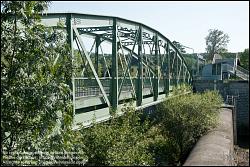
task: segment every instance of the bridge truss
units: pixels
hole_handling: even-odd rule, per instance
[[[93,15],[74,13],[48,13],[41,18],[44,25],[57,28],[59,23],[64,26],[63,30],[67,35],[68,41],[71,47],[71,54],[73,61],[74,72],[72,78],[72,91],[75,114],[74,120],[75,124],[82,123],[87,126],[92,122],[94,114],[97,122],[106,120],[110,118],[109,110],[112,108],[119,112],[123,105],[130,101],[137,109],[146,107],[160,102],[170,95],[173,87],[185,83],[191,84],[192,80],[191,74],[181,54],[171,41],[159,32],[143,24],[137,22],[116,17]]]

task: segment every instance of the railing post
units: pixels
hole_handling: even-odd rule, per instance
[[[142,86],[143,78],[143,71],[142,56],[143,56],[142,53],[142,28],[140,24],[139,28],[138,45],[138,77],[137,81],[138,79],[137,85],[138,83],[137,88],[137,106],[140,106],[142,103],[142,95],[143,90]]]
[[[115,110],[117,109],[118,103],[118,67],[117,50],[117,34],[118,36],[117,29],[117,19],[115,18],[113,18],[113,22],[112,41],[112,72],[111,76],[112,76],[111,82],[111,86],[110,88],[111,94],[110,99],[112,108]]]
[[[157,101],[158,97],[158,90],[159,84],[158,80],[159,76],[159,47],[158,38],[158,34],[155,34],[155,42],[154,40],[155,44],[155,75],[154,79],[155,77],[154,82],[154,101]]]

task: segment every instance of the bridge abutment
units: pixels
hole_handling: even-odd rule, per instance
[[[224,99],[225,102],[227,102],[229,96],[233,96],[235,99],[235,104],[236,110],[237,116],[236,114],[237,120],[237,134],[240,135],[249,135],[249,81],[243,80],[235,81],[237,80],[227,81],[218,80],[215,82],[212,80],[195,80],[193,83],[194,89],[198,92],[203,92],[207,90],[218,90]]]
[[[184,164],[184,166],[212,166],[222,166],[220,165],[227,166],[234,166],[233,155],[234,150],[233,149],[233,128],[232,109],[222,108],[220,112],[219,119],[219,124],[216,128],[211,131],[206,135],[201,137],[194,147]]]

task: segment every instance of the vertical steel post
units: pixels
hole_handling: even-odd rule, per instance
[[[155,46],[155,72],[154,87],[154,101],[157,101],[158,97],[158,92],[159,84],[158,80],[159,74],[159,47],[158,38],[158,34],[155,34],[155,42],[154,40]]]
[[[176,78],[176,86],[180,85],[179,84],[179,77],[178,79],[179,75],[178,77],[179,70],[179,66],[180,64],[179,60],[180,62],[178,55],[178,53],[176,53],[176,59],[177,57],[176,61],[177,59],[176,64],[177,64],[176,67],[176,74],[175,72]]]
[[[197,59],[197,70],[196,75],[198,78],[199,72],[199,60],[198,53],[196,53]]]
[[[182,67],[181,80],[182,85],[184,82],[184,75],[185,67],[184,58],[183,60]]]
[[[170,89],[170,54],[169,43],[168,41],[165,50],[166,48],[166,55],[167,53],[166,57],[167,63],[166,78],[165,83],[166,81],[165,92],[166,96],[168,96]]]
[[[113,18],[113,23],[112,40],[112,70],[111,77],[112,75],[111,81],[111,85],[110,89],[111,93],[110,99],[112,108],[115,110],[117,109],[118,103],[118,66],[117,49],[117,37],[118,33],[117,32],[117,19],[115,18]]]
[[[66,16],[66,22],[67,38],[67,43],[69,44],[70,50],[70,55],[72,60],[71,64],[72,62],[72,66],[73,66],[74,58],[74,50],[72,46],[73,46],[73,31],[71,22],[72,16],[72,14],[68,13]],[[68,82],[67,80],[68,86],[69,84],[72,89],[73,85],[71,84],[73,84],[71,80],[69,80]],[[73,72],[72,75],[74,75]]]
[[[95,39],[96,43],[95,50],[95,68],[98,76],[99,72],[98,68],[99,64],[99,49],[100,41],[100,37],[97,35]]]
[[[174,86],[177,86],[177,64],[178,66],[177,62],[178,60],[177,55],[177,51],[175,51],[174,56],[175,56],[173,68],[173,82]]]
[[[73,37],[73,32],[71,20],[72,20],[72,14],[68,13],[66,16],[66,24],[67,38],[67,42],[69,45],[70,49],[71,63],[71,67],[73,67],[74,63],[74,57],[73,40],[74,40]],[[73,110],[74,114],[72,115],[75,115],[75,84],[74,73],[74,69],[72,72],[71,80],[66,81],[66,82],[69,86],[70,88],[73,92],[71,97],[70,97],[73,101]]]
[[[143,92],[142,94],[143,90],[142,88],[143,76],[143,71],[142,56],[143,56],[142,53],[142,28],[140,24],[138,31],[139,31],[138,42],[138,71],[137,88],[137,106],[140,106],[142,103],[142,98]]]

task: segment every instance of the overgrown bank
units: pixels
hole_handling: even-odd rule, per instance
[[[141,120],[142,112],[135,112],[134,108],[128,107],[124,108],[125,115],[121,117],[114,115],[112,119],[108,122],[99,124],[95,124],[90,128],[84,128],[78,131],[73,131],[69,130],[57,135],[50,139],[50,145],[43,144],[44,148],[39,150],[46,152],[50,151],[65,152],[75,152],[75,155],[69,155],[67,161],[72,164],[79,164],[79,160],[87,165],[108,165],[106,166],[126,165],[181,165],[186,156],[198,138],[204,134],[210,129],[216,126],[218,115],[218,107],[222,103],[222,99],[217,92],[211,91],[200,94],[188,94],[171,98],[157,106],[157,110],[154,116]],[[37,164],[44,165],[43,158],[35,156],[32,162],[35,166]],[[62,160],[50,155],[50,161],[54,164],[63,164]],[[60,143],[52,142],[53,138],[56,141],[66,141]],[[18,163],[21,164],[26,162],[24,161]]]
[[[85,129],[81,131],[83,142],[85,144],[84,151],[87,155],[89,162],[85,165],[178,165],[182,164],[185,157],[200,136],[206,133],[210,129],[216,126],[218,117],[218,109],[223,100],[218,93],[213,91],[212,91],[201,94],[189,94],[172,98],[157,106],[157,110],[154,116],[143,121],[140,120],[141,116],[141,112],[135,112],[131,107],[124,108],[125,116],[113,119],[108,123],[100,124],[96,124],[93,128]]]

